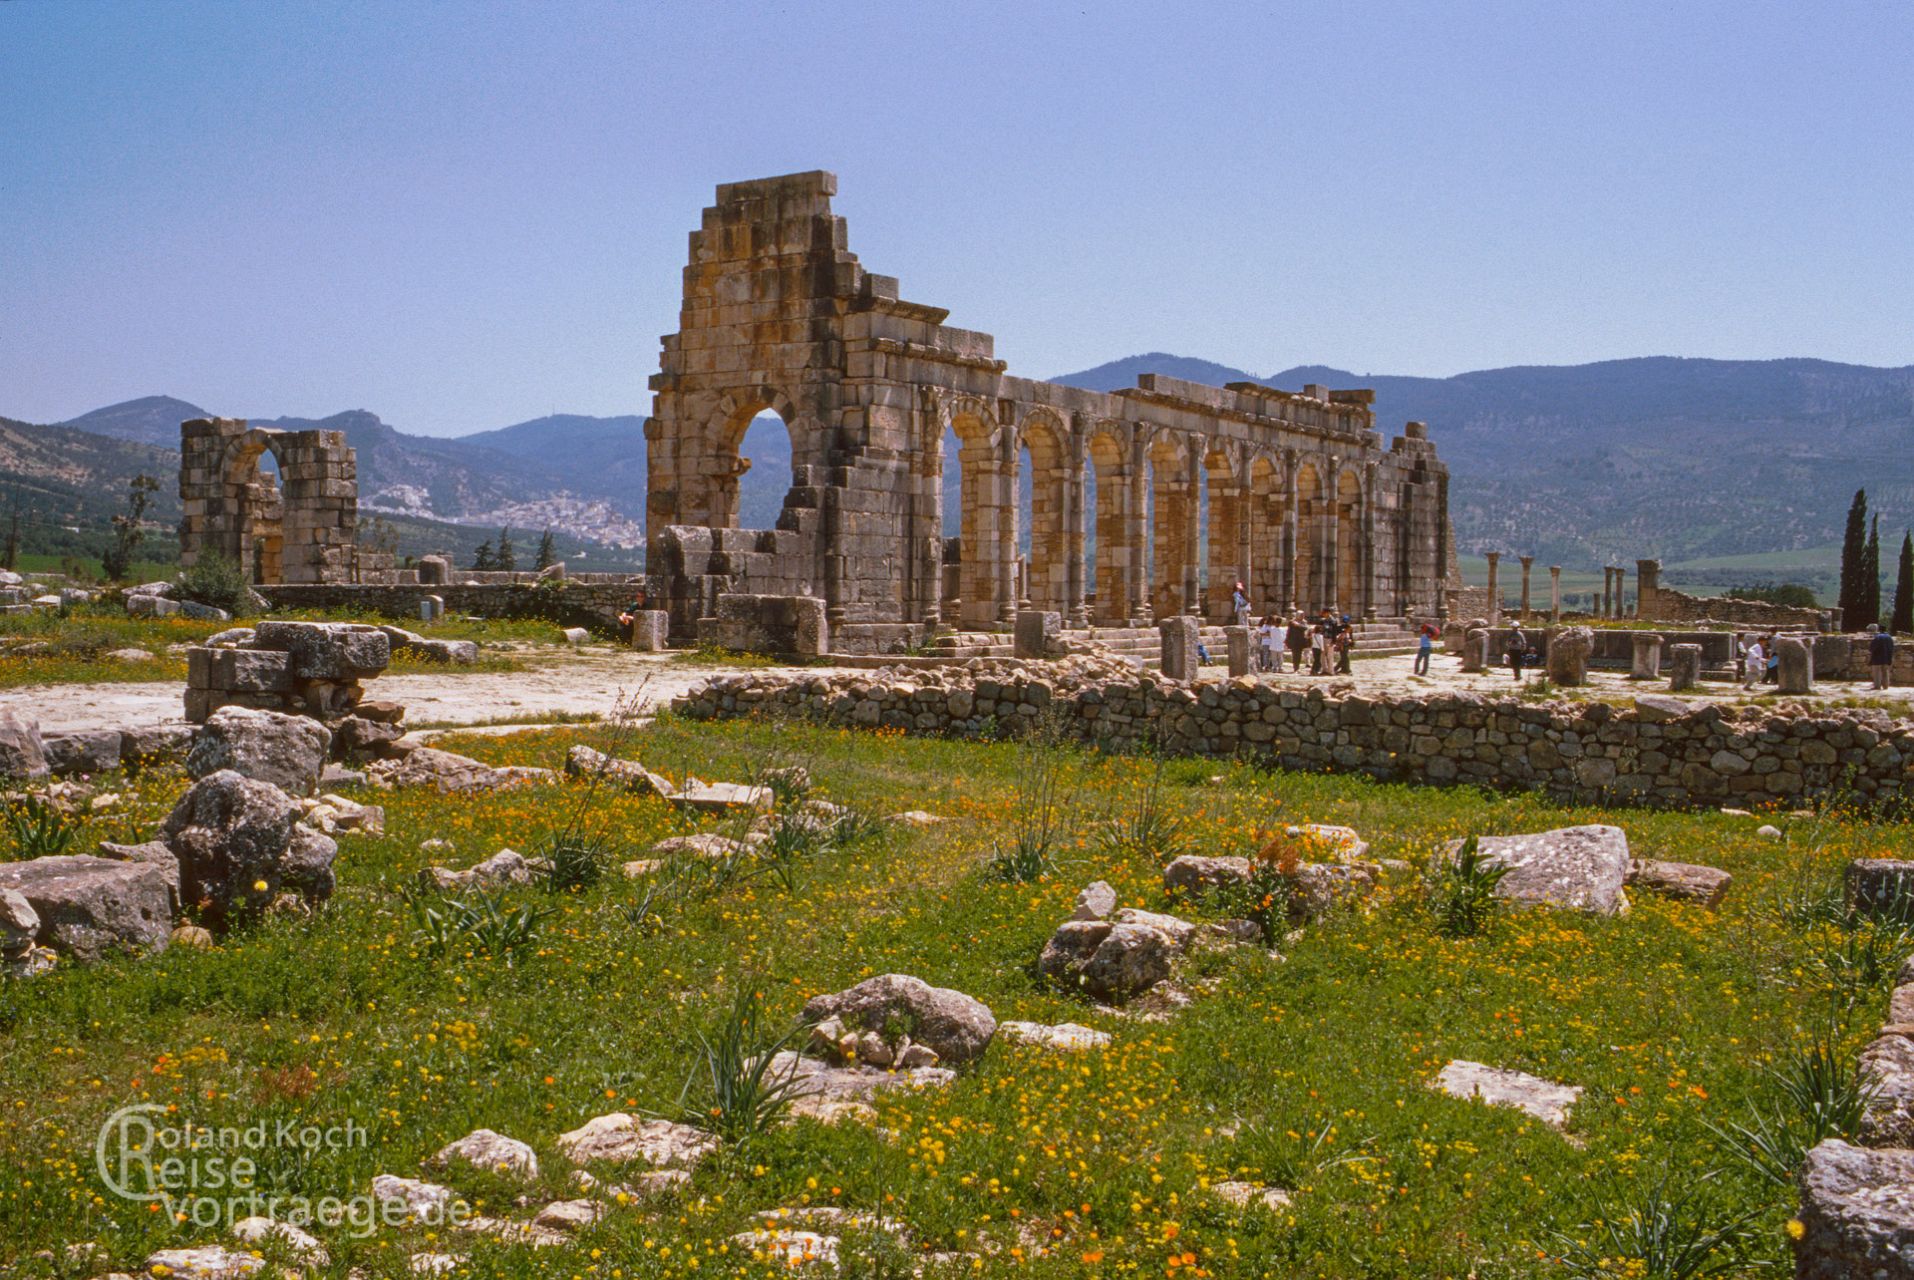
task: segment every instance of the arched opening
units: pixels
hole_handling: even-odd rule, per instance
[[[1275,462],[1265,454],[1252,460],[1249,470],[1249,489],[1244,505],[1248,529],[1250,595],[1259,616],[1281,611],[1285,605],[1281,568],[1284,506],[1280,472]]]
[[[1252,566],[1243,562],[1243,542],[1245,534],[1245,497],[1232,454],[1214,444],[1204,453],[1203,466],[1207,512],[1203,537],[1206,554],[1206,597],[1209,619],[1218,623],[1233,623],[1232,604],[1235,583],[1243,580],[1247,591],[1254,592]]]
[[[1292,570],[1295,600],[1298,606],[1313,614],[1329,603],[1320,574],[1321,564],[1321,525],[1324,506],[1320,474],[1314,464],[1305,462],[1298,467],[1295,488],[1297,518],[1297,533]]]
[[[1353,618],[1361,616],[1363,603],[1360,584],[1364,573],[1361,532],[1362,492],[1360,479],[1354,469],[1344,468],[1339,477],[1335,516],[1336,556],[1335,608]]]
[[[945,469],[946,530],[955,529],[957,569],[955,576],[956,620],[967,626],[992,627],[1007,620],[1012,607],[1011,580],[1014,562],[1016,508],[1000,452],[999,436],[980,409],[967,407],[953,413],[945,447],[954,457]],[[944,617],[952,620],[948,593]]]
[[[1019,444],[1020,533],[1024,562],[1022,598],[1038,609],[1068,612],[1068,532],[1066,526],[1066,448],[1060,424],[1046,415],[1034,415],[1023,422]]]
[[[1160,620],[1186,612],[1196,601],[1196,577],[1194,551],[1197,517],[1197,479],[1187,446],[1179,439],[1165,434],[1151,446],[1148,457],[1151,472],[1149,492],[1152,559],[1151,590],[1152,617]]]
[[[1129,621],[1136,572],[1140,569],[1140,549],[1133,546],[1130,528],[1130,474],[1122,441],[1111,431],[1098,430],[1089,435],[1086,464],[1086,505],[1093,521],[1089,540],[1094,568],[1094,616],[1100,625],[1123,625]]]
[[[283,581],[284,524],[285,506],[280,480],[280,464],[265,432],[251,431],[234,443],[224,479],[235,517],[219,552],[238,566],[248,580],[258,585]]]
[[[730,413],[719,434],[718,447],[707,477],[712,489],[712,527],[766,529],[776,527],[794,480],[794,428],[767,390],[742,401]]]

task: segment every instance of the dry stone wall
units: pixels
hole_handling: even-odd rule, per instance
[[[1119,751],[1151,745],[1176,754],[1246,758],[1294,770],[1362,773],[1386,779],[1540,790],[1572,800],[1669,807],[1780,804],[1843,796],[1865,803],[1898,804],[1910,785],[1914,723],[1873,711],[1746,711],[1644,695],[1629,709],[1602,703],[1532,703],[1460,693],[1404,698],[1360,697],[1343,686],[1300,691],[1263,684],[1251,678],[1180,685],[1147,675],[1085,676],[1067,662],[953,672],[878,672],[830,677],[721,676],[676,700],[673,708],[692,718],[799,717],[834,726],[898,729],[919,735],[1014,736],[1048,715],[1071,737]]]

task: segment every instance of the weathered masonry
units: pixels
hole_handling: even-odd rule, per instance
[[[190,568],[204,555],[217,554],[239,566],[248,580],[256,583],[329,584],[391,581],[392,556],[360,548],[356,541],[358,498],[355,455],[341,432],[322,430],[287,431],[249,427],[244,419],[192,419],[182,423],[179,490],[185,511],[180,528],[182,568]],[[277,465],[278,481],[260,463],[269,454]]]
[[[816,172],[723,185],[691,239],[679,333],[665,336],[648,433],[648,571],[680,637],[742,601],[818,600],[834,651],[885,652],[944,628],[1006,628],[1020,608],[1058,611],[1070,625],[1130,625],[1185,612],[1225,621],[1233,582],[1245,581],[1255,609],[1335,607],[1357,617],[1441,616],[1448,551],[1447,472],[1421,424],[1412,423],[1385,448],[1374,426],[1373,393],[1308,386],[1296,394],[1242,382],[1219,388],[1145,374],[1137,387],[1108,395],[1007,375],[988,334],[944,326],[945,309],[900,300],[896,279],[865,272],[847,246],[845,221],[831,212],[836,177]],[[773,410],[791,432],[793,476],[774,530],[739,529],[740,443],[754,416]],[[955,433],[961,514],[958,536],[945,545],[945,432]],[[1029,530],[1020,530],[1019,491],[1028,476]]]

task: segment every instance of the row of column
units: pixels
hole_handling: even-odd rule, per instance
[[[1627,570],[1619,567],[1605,567],[1604,572],[1604,586],[1595,611],[1596,616],[1608,619],[1620,619],[1628,616],[1624,600]],[[1485,552],[1488,568],[1487,594],[1490,619],[1498,623],[1502,617],[1502,603],[1499,582],[1499,564],[1501,552]],[[1519,556],[1521,571],[1520,600],[1520,620],[1524,623],[1531,621],[1531,573],[1534,556]],[[1561,614],[1561,566],[1552,564],[1549,568],[1550,580],[1550,623],[1559,623]]]

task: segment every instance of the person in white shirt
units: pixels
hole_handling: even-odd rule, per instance
[[[1260,670],[1268,672],[1277,668],[1280,661],[1279,655],[1281,644],[1281,638],[1272,616],[1266,615],[1258,631],[1258,638],[1260,650]]]
[[[1757,682],[1764,677],[1766,666],[1766,657],[1759,635],[1749,641],[1744,652],[1744,691],[1751,690]]]

